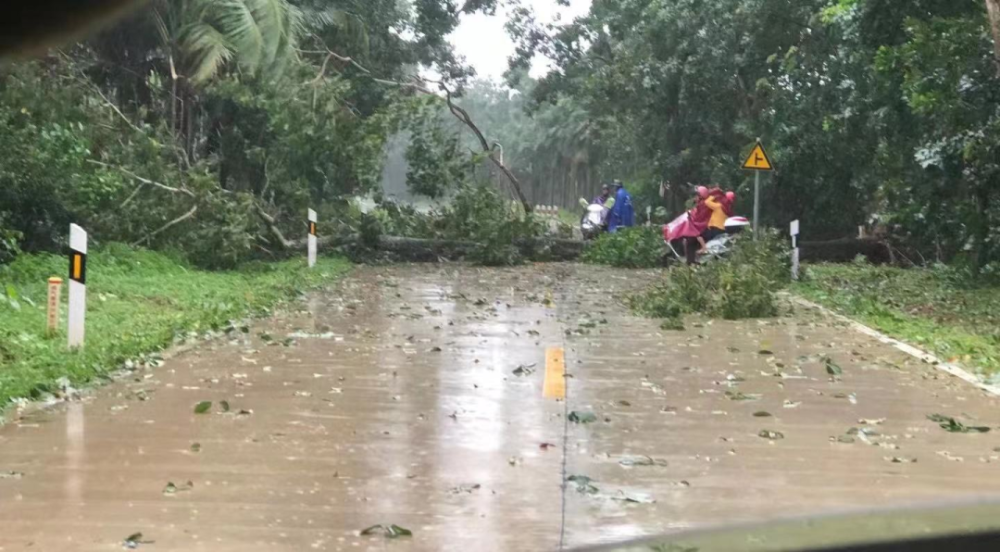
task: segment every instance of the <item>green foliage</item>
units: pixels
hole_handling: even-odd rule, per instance
[[[421,0],[413,7],[389,0],[192,0],[176,1],[156,0],[118,25],[88,40],[87,44],[52,54],[43,61],[7,64],[0,72],[0,262],[7,262],[19,248],[29,252],[61,250],[70,222],[85,226],[95,241],[122,241],[157,249],[182,251],[199,266],[224,269],[257,258],[280,257],[286,248],[278,233],[297,239],[301,236],[303,212],[310,207],[327,216],[338,214],[348,197],[370,193],[380,181],[386,138],[401,129],[416,128],[418,139],[411,155],[414,189],[437,195],[467,177],[467,156],[458,154],[456,138],[438,124],[440,97],[418,99],[379,78],[405,80],[417,64],[433,65],[456,90],[467,75],[443,37],[456,26],[460,14],[492,9],[495,1],[472,1],[456,12],[446,0]]]
[[[676,319],[685,314],[700,313],[731,320],[774,316],[778,313],[774,293],[789,283],[788,251],[781,237],[774,232],[768,232],[758,242],[745,237],[738,240],[728,258],[702,266],[676,266],[668,270],[663,280],[645,292],[629,297],[629,304],[634,311],[649,317]]]
[[[665,253],[665,246],[663,242],[662,232],[659,227],[638,226],[619,230],[614,233],[603,233],[595,240],[588,244],[581,258],[584,262],[626,268],[650,268],[662,266]]]
[[[434,104],[424,104],[406,127],[411,133],[409,146],[406,151],[406,160],[408,164],[407,185],[412,193],[433,198],[438,198],[455,189],[470,179],[474,165],[467,155],[461,150],[458,135],[440,123],[443,112],[441,107],[435,100]]]
[[[374,208],[363,214],[359,212],[345,214],[346,221],[342,232],[358,233],[361,245],[352,252],[352,258],[362,261],[386,261],[389,257],[376,255],[380,236],[396,236],[453,242],[466,246],[472,242],[476,246],[467,254],[468,260],[487,266],[509,266],[519,264],[528,259],[544,259],[544,245],[541,241],[545,225],[532,216],[524,214],[519,205],[504,198],[493,184],[463,184],[449,201],[438,210],[419,212],[412,206],[399,204],[389,200],[380,199]]]
[[[119,368],[126,360],[142,358],[167,346],[190,331],[201,332],[222,329],[245,317],[265,314],[277,303],[294,298],[310,287],[327,283],[347,270],[348,264],[339,259],[320,259],[316,270],[308,270],[302,260],[248,266],[237,271],[208,273],[192,268],[175,257],[145,250],[136,250],[118,243],[91,249],[88,262],[87,346],[78,353],[67,352],[64,333],[52,338],[45,337],[47,277],[66,273],[66,259],[63,255],[25,254],[0,269],[0,290],[11,286],[18,294],[21,308],[15,309],[0,301],[0,407],[12,398],[31,396],[33,388],[50,388],[59,377],[67,376],[75,386],[88,383]]]
[[[0,217],[0,265],[10,261],[21,252],[19,243],[22,236],[20,232],[11,229],[5,228],[4,221]]]
[[[968,279],[972,272],[943,267],[931,269],[905,269],[861,263],[839,265],[813,265],[809,267],[810,279],[795,285],[793,290],[812,300],[853,317],[890,335],[925,348],[948,360],[955,361],[989,374],[1000,371],[1000,287],[988,281]]]
[[[994,46],[982,0],[917,0],[905,3],[869,0],[757,0],[682,0],[667,2],[631,0],[594,3],[588,15],[547,29],[524,11],[516,11],[508,26],[520,39],[517,62],[523,67],[537,51],[553,56],[558,69],[521,88],[536,103],[538,118],[547,109],[568,104],[580,107],[596,141],[588,157],[602,172],[629,182],[639,213],[648,205],[664,207],[669,216],[680,212],[693,184],[717,183],[738,193],[737,211],[748,213],[754,177],[737,167],[757,137],[763,138],[778,170],[762,179],[763,222],[782,228],[793,218],[808,222],[808,240],[852,236],[859,225],[874,225],[930,258],[947,262],[965,254],[978,269],[1000,258],[1000,185],[1000,79],[995,68]],[[661,182],[670,183],[663,200],[657,191]]]
[[[471,255],[472,261],[489,266],[506,266],[520,264],[525,260],[520,244],[528,240],[532,240],[541,235],[542,225],[530,215],[526,215],[515,205],[504,199],[494,187],[486,185],[466,185],[459,190],[443,215],[443,234],[452,239],[472,241],[478,245]]]
[[[161,40],[176,53],[180,71],[196,83],[204,83],[216,76],[229,63],[234,62],[241,72],[252,75],[269,71],[273,74],[292,58],[302,25],[300,11],[287,0],[233,0],[222,2],[211,0],[186,0],[181,2],[161,1],[155,7],[153,15]]]

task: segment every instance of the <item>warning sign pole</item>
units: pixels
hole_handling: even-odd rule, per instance
[[[79,226],[75,224],[70,224],[70,276],[68,286],[68,344],[71,349],[82,348],[84,341],[84,329],[86,306],[86,268],[87,246],[87,233]]]
[[[760,216],[760,171],[755,171],[754,197],[753,214],[753,238],[755,241],[759,239],[759,235],[758,228]]]
[[[757,240],[759,235],[760,203],[760,173],[765,171],[769,172],[774,170],[773,166],[761,142],[760,138],[758,138],[756,144],[741,167],[746,170],[753,170],[755,173],[754,194],[753,217],[753,227],[754,240]]]

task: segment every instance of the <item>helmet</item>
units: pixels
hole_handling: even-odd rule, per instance
[[[736,196],[734,192],[733,191],[730,191],[726,192],[725,196],[728,201],[734,201]]]
[[[708,197],[709,193],[709,191],[707,187],[703,186],[698,186],[697,189],[697,193],[698,197],[703,199]]]

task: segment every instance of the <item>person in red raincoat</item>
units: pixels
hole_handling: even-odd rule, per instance
[[[696,264],[697,255],[705,250],[706,244],[702,236],[706,229],[712,213],[704,201],[709,197],[709,189],[703,185],[696,188],[697,198],[695,207],[687,213],[688,217],[687,225],[681,231],[681,236],[687,262],[690,265]]]
[[[736,198],[734,191],[727,191],[724,196],[725,198],[722,202],[723,208],[726,216],[730,218],[734,216],[734,205]]]
[[[696,264],[696,258],[699,251],[705,249],[705,243],[701,236],[705,231],[711,218],[712,210],[705,204],[705,200],[710,196],[710,190],[704,186],[698,186],[697,191],[697,201],[695,206],[664,227],[664,239],[668,242],[681,241],[688,264]]]

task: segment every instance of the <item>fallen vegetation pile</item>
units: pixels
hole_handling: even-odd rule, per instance
[[[581,256],[581,260],[588,263],[605,265],[622,268],[654,268],[663,265],[666,251],[663,240],[661,226],[655,226],[647,227],[642,226],[622,229],[614,233],[604,233],[588,245]]]
[[[528,261],[572,260],[578,257],[583,247],[581,242],[547,235],[542,221],[531,213],[525,213],[521,206],[505,199],[493,186],[472,184],[461,186],[448,203],[436,210],[421,212],[410,206],[384,200],[378,201],[376,207],[364,213],[356,211],[346,217],[338,233],[339,237],[326,244],[341,247],[350,258],[358,262],[435,261],[442,258],[450,260],[466,260],[485,266],[512,266]]]
[[[789,258],[786,240],[775,231],[764,234],[758,242],[745,237],[737,241],[731,254],[726,259],[695,267],[676,266],[668,270],[661,281],[650,289],[629,298],[629,304],[633,311],[646,316],[665,319],[663,326],[666,330],[683,328],[681,317],[686,314],[699,313],[730,320],[773,316],[778,313],[774,294],[790,282]]]

